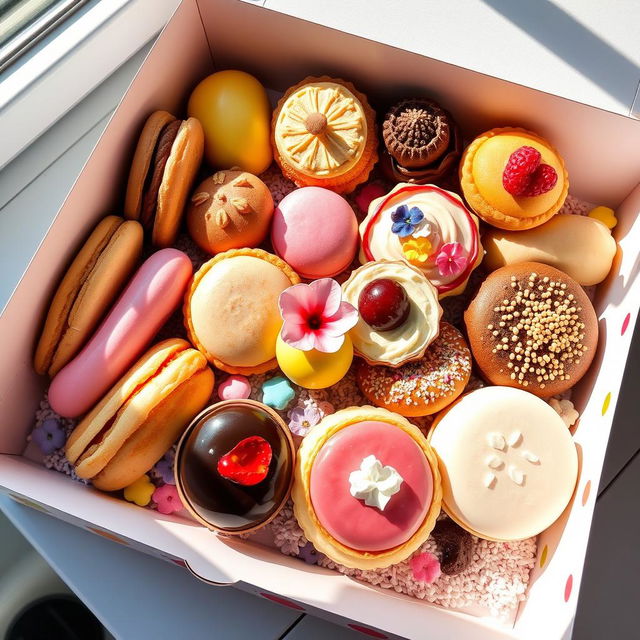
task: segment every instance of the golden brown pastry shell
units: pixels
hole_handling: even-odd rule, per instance
[[[433,528],[440,512],[442,493],[439,468],[436,455],[421,431],[401,416],[380,408],[368,406],[346,408],[327,416],[306,435],[298,452],[292,495],[295,516],[306,537],[317,549],[335,562],[347,567],[367,570],[386,567],[404,560],[417,550],[427,539]],[[356,423],[369,420],[385,422],[396,426],[413,438],[426,457],[433,475],[433,492],[431,504],[422,524],[409,540],[396,547],[375,553],[358,551],[344,545],[331,536],[318,520],[312,505],[310,494],[310,474],[316,456],[329,438],[342,429]]]

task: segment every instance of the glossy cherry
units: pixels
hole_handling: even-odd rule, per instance
[[[217,466],[218,473],[224,478],[240,485],[249,486],[255,485],[263,481],[267,476],[272,457],[272,449],[269,443],[263,438],[259,436],[251,436],[240,441],[234,448],[219,459]]]
[[[387,278],[375,279],[365,286],[359,295],[358,304],[358,309],[363,320],[374,329],[378,331],[386,331],[394,329],[400,326],[407,320],[410,310],[410,303],[405,289],[396,281]]]

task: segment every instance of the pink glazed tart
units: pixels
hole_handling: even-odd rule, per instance
[[[335,276],[347,268],[355,257],[358,243],[358,229],[357,220],[352,208],[344,198],[330,190],[319,187],[303,187],[292,192],[283,199],[275,210],[271,234],[272,245],[276,254],[288,263],[302,278],[311,279]]]
[[[441,489],[436,457],[422,433],[401,416],[382,409],[370,407],[353,407],[329,415],[306,436],[300,449],[293,492],[295,514],[306,536],[317,549],[338,563],[354,568],[367,569],[388,566],[408,557],[426,540],[434,525],[440,509]]]

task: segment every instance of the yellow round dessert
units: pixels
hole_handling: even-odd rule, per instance
[[[322,389],[332,386],[342,379],[347,372],[353,360],[353,346],[349,336],[345,335],[344,343],[336,353],[327,353],[316,350],[304,351],[295,348],[289,345],[278,335],[276,345],[276,355],[278,365],[284,374],[293,382],[302,387],[310,389]]]
[[[272,121],[272,142],[276,160],[284,175],[300,186],[321,186],[340,193],[350,193],[359,184],[366,181],[377,159],[377,140],[375,130],[375,114],[364,95],[357,91],[351,83],[323,76],[307,78],[287,91],[276,107]]]
[[[285,262],[273,255],[258,249],[238,249],[219,254],[201,267],[195,275],[185,298],[184,311],[185,323],[190,340],[215,366],[229,373],[248,374],[265,372],[276,367],[275,351],[276,341],[282,322],[278,307],[278,299],[283,290],[299,282],[298,276]]]
[[[189,115],[195,117],[202,123],[205,137],[205,154],[208,161],[213,167],[224,169],[238,167],[257,176],[268,168],[272,160],[272,152],[270,142],[270,105],[266,91],[259,81],[251,75],[242,71],[232,70],[224,70],[208,76],[199,83],[190,96],[187,109]]]
[[[567,196],[569,183],[568,175],[561,157],[548,141],[534,133],[518,128],[495,128],[477,137],[463,153],[460,168],[461,185],[466,201],[482,220],[501,229],[514,230],[530,229],[544,223],[559,211]],[[529,196],[515,196],[508,192],[503,185],[503,174],[512,153],[524,146],[531,147],[540,152],[540,163],[551,166],[557,176],[557,181],[551,189],[539,195]]]

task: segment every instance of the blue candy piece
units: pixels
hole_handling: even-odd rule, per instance
[[[262,386],[263,396],[263,403],[272,408],[280,410],[285,410],[294,398],[295,394],[294,390],[288,380],[282,376],[278,376],[265,381]]]

